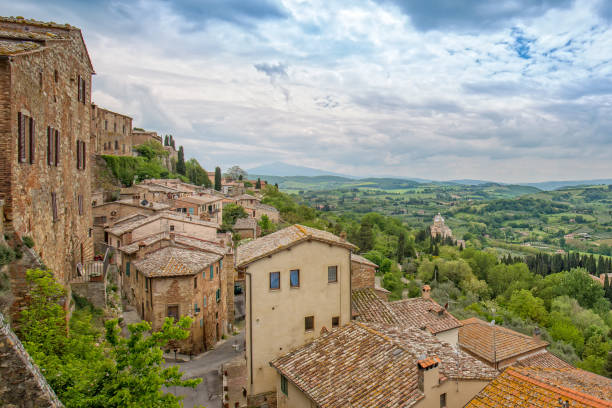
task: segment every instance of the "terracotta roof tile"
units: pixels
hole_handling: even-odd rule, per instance
[[[573,368],[572,365],[557,357],[548,351],[542,351],[528,356],[520,359],[514,364],[518,366],[528,367],[551,368]]]
[[[390,307],[394,312],[400,324],[409,325],[421,328],[425,327],[434,334],[457,328],[461,326],[461,322],[457,319],[444,308],[432,299],[427,299],[419,297],[390,302]]]
[[[144,259],[134,262],[134,266],[145,276],[150,277],[167,277],[191,275],[195,274],[222,258],[220,255],[205,252],[173,247],[167,247],[150,254]]]
[[[500,326],[492,326],[488,323],[475,317],[462,321],[463,325],[459,330],[458,343],[464,349],[472,353],[478,357],[493,364],[497,362],[529,352],[545,348],[549,343],[514,331]],[[493,330],[495,330],[495,353],[493,343]]]
[[[149,216],[143,219],[138,219],[121,225],[109,227],[107,231],[116,236],[120,236],[127,232],[129,232],[139,227],[161,219],[165,219],[194,224],[206,227],[217,229],[218,225],[212,222],[198,219],[198,218],[176,212],[164,211]]]
[[[375,267],[376,268],[380,267],[379,266],[373,262],[362,256],[355,254],[351,254],[351,261]]]
[[[509,367],[498,377],[490,383],[475,397],[465,407],[474,408],[498,407],[502,408],[521,407],[559,408],[559,401],[568,401],[571,408],[608,408],[612,407],[612,380],[589,373],[582,370],[573,368],[558,369],[540,369],[531,367]]]
[[[357,289],[352,291],[352,310],[359,320],[365,322],[372,322],[390,324],[400,324],[392,310],[390,309],[389,304],[379,297],[372,288],[365,288],[363,289]]]
[[[257,227],[257,222],[258,221],[253,218],[249,217],[244,217],[246,218],[238,218],[235,223],[233,228],[236,229],[252,229]]]
[[[266,256],[283,250],[299,243],[311,240],[323,242],[344,247],[348,249],[357,249],[354,245],[331,233],[324,231],[296,224],[244,244],[237,248],[236,263],[237,267],[243,267],[253,262]]]
[[[441,342],[433,336],[415,328],[399,328],[371,323],[366,324],[353,322],[343,327],[331,331],[299,349],[273,360],[270,364],[300,389],[321,408],[360,407],[391,407],[404,408],[412,406],[424,396],[418,389],[418,356],[423,354],[437,357],[440,362],[441,376],[453,379],[493,379],[497,373],[479,361],[448,344]]]

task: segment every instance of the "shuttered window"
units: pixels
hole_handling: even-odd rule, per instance
[[[23,164],[26,160],[26,142],[25,138],[26,126],[26,116],[19,112],[18,115],[18,161]]]
[[[48,125],[47,130],[47,163],[49,166],[53,165],[54,161],[53,151],[54,137],[54,129]]]
[[[54,151],[55,155],[55,166],[58,166],[60,162],[60,134],[58,130],[54,130],[55,147]]]
[[[82,89],[81,93],[82,99],[82,103],[85,104],[86,102],[87,96],[86,98],[87,92],[87,83],[84,78],[81,81]]]
[[[78,101],[81,102],[83,98],[82,87],[82,81],[83,81],[81,76],[79,74],[78,79]]]
[[[81,169],[81,156],[82,158],[81,151],[81,141],[79,140],[77,140],[76,150],[77,168],[77,169]]]
[[[29,121],[29,164],[33,164],[35,160],[35,147],[36,143],[35,136],[35,121],[30,116]]]
[[[81,150],[82,154],[82,169],[86,169],[86,156],[87,158],[86,151],[86,142],[82,142],[82,146]]]
[[[56,222],[58,219],[57,199],[57,196],[55,192],[51,193],[51,200],[52,214],[53,222]]]
[[[131,264],[130,262],[126,262],[126,276],[130,277],[130,268]]]
[[[83,197],[82,195],[78,195],[77,199],[78,203],[78,210],[79,216],[82,216],[83,214]]]

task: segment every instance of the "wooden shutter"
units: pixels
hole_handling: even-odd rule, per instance
[[[53,222],[55,222],[58,220],[57,201],[56,193],[54,192],[52,193],[51,194],[51,199]]]
[[[81,144],[80,140],[77,140],[76,158],[77,160],[77,169],[81,169]]]
[[[82,149],[81,147],[82,155],[82,168],[85,169],[86,169],[86,156],[87,158],[86,149],[86,142],[82,142]]]
[[[20,111],[18,114],[18,160],[21,164],[26,161],[25,140],[25,129],[26,125],[25,121],[26,117]]]
[[[55,142],[55,166],[58,166],[60,162],[60,134],[58,130],[55,130],[55,136],[54,134]]]
[[[78,195],[78,212],[80,216],[83,215],[83,197],[82,195]]]
[[[35,121],[30,116],[29,121],[29,164],[33,164],[35,160],[35,147],[36,143],[35,132]]]
[[[82,89],[81,95],[82,97],[82,101],[84,105],[86,103],[87,85],[87,84],[84,78],[81,79]]]
[[[49,126],[47,128],[47,162],[50,167],[53,163],[54,161],[53,154],[53,130],[54,129]]]

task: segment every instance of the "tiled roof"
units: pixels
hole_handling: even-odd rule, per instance
[[[69,24],[60,24],[53,22],[45,22],[32,19],[26,19],[22,17],[0,17],[0,23],[4,22],[13,23],[17,23],[30,26],[44,27],[55,28],[59,28],[69,30],[77,30],[79,29]]]
[[[160,219],[165,219],[194,224],[212,228],[218,228],[217,224],[208,221],[202,220],[175,212],[165,211],[152,215],[148,217],[121,225],[107,229],[110,233],[116,236],[120,236],[137,228]]]
[[[117,204],[149,209],[156,211],[169,210],[170,206],[166,204],[154,202],[150,202],[145,206],[141,204],[141,200],[136,204],[133,199],[129,198],[130,199],[126,199],[108,202],[97,205],[96,207],[101,207],[103,206]]]
[[[421,329],[426,327],[430,333],[435,334],[456,328],[462,326],[460,322],[446,310],[431,299],[417,298],[406,299],[393,302],[386,302],[379,297],[372,288],[353,290],[352,295],[352,305],[353,311],[358,317],[362,321],[393,324],[400,326],[409,326]]]
[[[351,261],[375,267],[376,268],[380,267],[379,266],[366,258],[362,256],[355,254],[351,254]]]
[[[253,205],[256,209],[260,209],[273,212],[278,212],[278,211],[275,207],[268,205],[260,203],[257,203]]]
[[[246,217],[242,218],[238,218],[235,223],[233,228],[236,229],[252,229],[257,227],[257,221],[253,218],[249,217]]]
[[[39,43],[30,41],[15,40],[9,39],[0,39],[0,55],[14,55],[23,52],[32,51],[40,48],[43,46]]]
[[[222,200],[221,199],[221,198],[215,196],[208,195],[204,196],[195,196],[181,197],[176,200],[177,201],[200,205],[206,204],[218,201]]]
[[[147,218],[147,215],[142,214],[138,213],[135,213],[131,214],[116,220],[113,224],[112,226],[114,227],[116,226],[123,225],[129,222],[133,222]]]
[[[541,351],[543,352],[538,352],[527,357],[520,359],[514,364],[518,366],[528,367],[551,368],[573,368],[572,365],[564,361],[548,351]]]
[[[226,248],[218,244],[185,235],[175,234],[175,246],[180,247],[187,247],[190,249],[197,249],[202,251],[220,255],[225,255],[228,251],[229,248]],[[124,253],[131,254],[136,253],[138,250],[140,245],[149,246],[154,244],[162,240],[170,240],[170,234],[167,232],[161,232],[142,239],[129,245],[123,246],[117,249]]]
[[[252,200],[261,201],[261,199],[255,196],[254,196],[247,194],[242,194],[233,198],[236,200]]]
[[[441,379],[475,379],[488,380],[495,377],[496,372],[479,361],[426,333],[415,328],[398,328],[370,323],[353,322],[341,328],[333,330],[297,350],[273,360],[270,364],[301,390],[321,408],[367,407],[389,407],[406,408],[415,405],[423,396],[418,387],[418,371],[417,362],[423,354],[440,360]]]
[[[323,242],[344,247],[352,250],[357,248],[354,245],[332,233],[296,224],[283,229],[268,235],[249,242],[238,247],[236,258],[236,266],[242,267],[266,256],[283,250],[299,243],[311,240]]]
[[[134,262],[134,266],[147,277],[166,277],[192,275],[197,273],[223,257],[219,255],[205,252],[173,247],[167,247],[148,255],[144,259]]]
[[[588,407],[601,408],[612,408],[612,380],[577,369],[543,369],[524,367],[509,367],[498,377],[489,384],[466,405],[467,408],[520,407],[556,408],[560,407],[559,400],[563,402],[568,401],[571,408],[584,408]]]
[[[376,294],[372,288],[365,288],[363,289],[357,289],[352,291],[352,312],[357,316],[360,321],[369,322],[373,322],[391,324],[397,324],[399,323],[394,313],[390,308],[388,303],[383,300]]]
[[[459,330],[458,343],[461,347],[482,359],[491,363],[497,362],[532,351],[544,348],[549,344],[542,340],[531,337],[500,326],[492,326],[486,322],[476,318],[471,318],[462,321],[463,325]],[[493,330],[495,330],[495,349],[493,341]]]
[[[426,327],[431,333],[435,334],[460,327],[462,323],[457,319],[444,308],[431,299],[426,299],[422,297],[399,300],[389,304],[400,324],[409,325],[420,328]]]

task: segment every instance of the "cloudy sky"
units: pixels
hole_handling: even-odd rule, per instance
[[[386,175],[439,179],[474,178],[508,182],[599,178],[612,177],[612,2],[605,0],[311,0],[18,0],[0,0],[2,14],[71,23],[82,28],[96,71],[93,98],[101,106],[133,116],[134,125],[171,134],[208,169],[220,164],[224,169],[236,163],[246,168],[277,161],[359,176]]]

